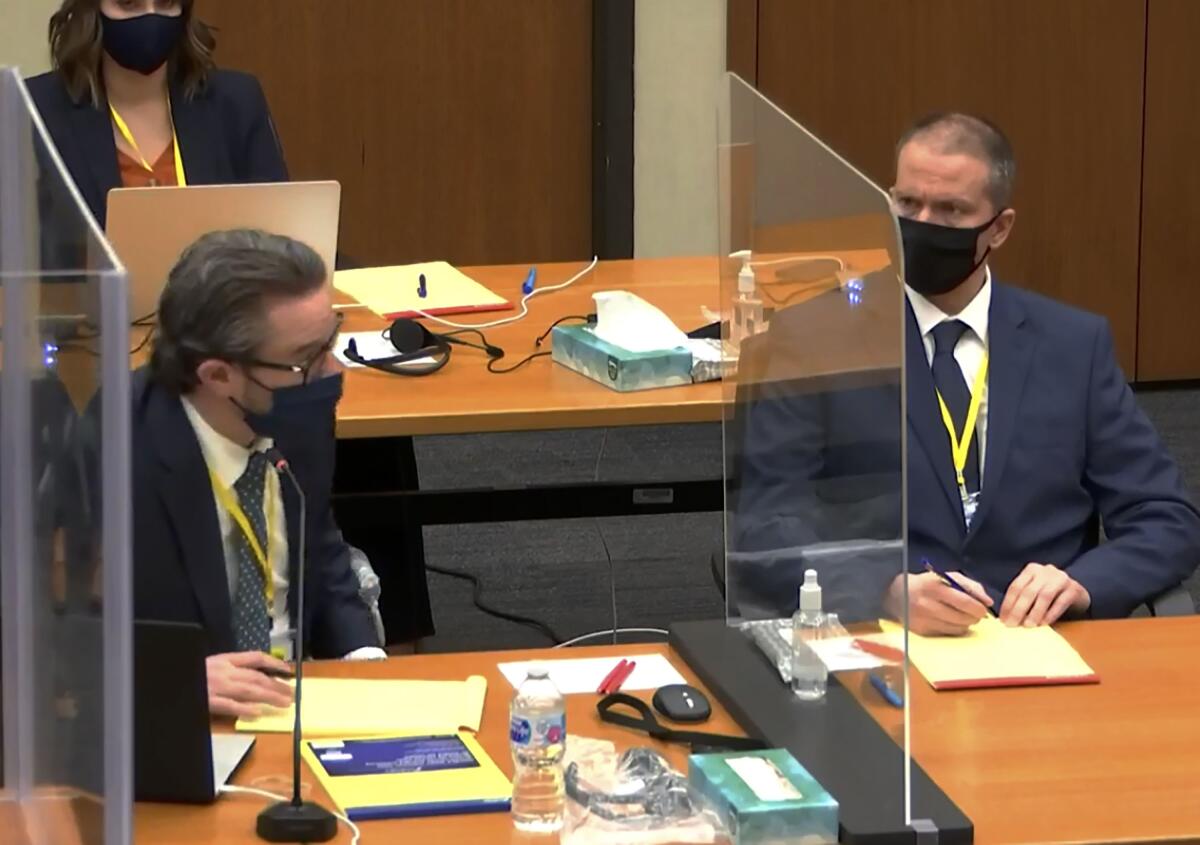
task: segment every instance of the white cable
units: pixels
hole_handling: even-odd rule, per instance
[[[218,793],[247,794],[285,802],[291,800],[286,796],[255,788],[226,784],[219,788]],[[350,845],[358,845],[361,833],[356,824],[340,813],[335,810],[331,813],[346,825],[351,831],[351,840]]]
[[[750,266],[770,266],[780,264],[795,264],[819,261],[833,261],[837,263],[840,270],[844,271],[846,267],[844,260],[837,256],[831,255],[802,255],[785,258],[754,261],[749,262]]]
[[[588,640],[612,634],[631,633],[652,633],[668,637],[669,633],[666,629],[655,628],[629,627],[631,628],[605,629],[593,632],[576,637],[554,646],[554,648],[563,648]]]
[[[484,323],[465,324],[447,320],[420,310],[413,310],[415,314],[443,325],[459,329],[478,329],[493,328],[519,321],[528,315],[528,301],[539,295],[563,289],[573,284],[596,267],[598,260],[598,256],[594,256],[590,263],[582,270],[564,282],[559,284],[542,288],[536,288],[528,294],[523,295],[520,303],[521,313],[517,315]]]

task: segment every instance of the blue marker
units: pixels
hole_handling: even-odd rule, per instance
[[[875,672],[871,672],[868,676],[870,683],[884,700],[888,704],[897,708],[903,708],[904,704],[902,696],[886,682],[886,680]]]
[[[536,273],[536,267],[532,266],[531,267],[522,286],[522,291],[525,296],[531,295],[535,288],[537,271]]]
[[[426,278],[423,273],[418,276],[418,287],[417,291],[419,298],[426,298],[427,292]]]

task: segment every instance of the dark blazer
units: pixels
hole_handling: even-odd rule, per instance
[[[210,654],[235,650],[223,546],[211,484],[200,446],[179,398],[157,386],[143,369],[134,374],[132,393],[134,548],[134,610],[137,619],[200,622],[208,633]],[[362,646],[379,645],[368,609],[359,597],[358,583],[349,566],[349,551],[333,521],[330,500],[335,435],[331,418],[328,436],[323,442],[276,442],[276,446],[288,459],[307,499],[307,523],[304,527],[308,561],[305,596],[306,650],[315,657],[336,658]],[[288,584],[296,585],[300,534],[299,502],[289,482],[281,480],[291,558]],[[297,593],[289,589],[290,612],[295,620]]]
[[[894,364],[902,343],[906,360],[908,570],[918,572],[925,557],[947,570],[959,569],[982,582],[997,605],[1014,579],[1030,561],[1061,566],[1091,593],[1091,617],[1120,617],[1189,576],[1200,561],[1200,516],[1185,489],[1178,469],[1135,399],[1116,361],[1108,326],[1102,318],[994,280],[989,318],[990,361],[986,452],[981,504],[969,532],[963,524],[948,442],[916,320],[905,301],[904,337],[877,344],[874,381],[853,383],[846,374],[824,387],[783,382],[760,391],[747,406],[732,547],[759,564],[743,568],[744,594],[753,605],[778,595],[775,613],[793,608],[803,557],[795,548],[872,540],[895,543],[901,522],[899,437],[900,384]],[[895,277],[872,277],[857,308],[846,307],[841,292],[830,294],[826,303],[804,304],[780,313],[771,324],[771,362],[786,361],[834,330],[842,336],[830,342],[844,351],[865,345],[899,308]],[[902,569],[898,557],[870,551],[845,555],[830,578],[839,579],[853,615],[869,616],[879,608],[869,604]]]
[[[288,180],[281,147],[261,86],[252,75],[228,70],[213,70],[202,93],[189,100],[175,81],[170,84],[172,114],[188,185],[275,182]],[[72,102],[61,76],[53,71],[26,80],[31,96],[69,172],[101,228],[105,227],[107,192],[122,185],[110,114],[105,104],[98,109],[87,99],[79,103]]]

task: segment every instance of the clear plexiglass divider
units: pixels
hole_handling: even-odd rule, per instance
[[[2,662],[3,776],[0,792],[0,840],[42,843],[127,843],[131,840],[132,788],[130,522],[128,305],[125,274],[64,168],[17,71],[0,68],[0,493],[0,658]]]
[[[821,672],[812,668],[813,655],[831,666],[830,677],[865,702],[877,705],[884,695],[873,683],[884,682],[904,702],[881,721],[901,749],[888,803],[901,804],[905,826],[912,821],[907,641],[904,357],[905,301],[898,225],[886,193],[742,79],[730,73],[721,84],[718,111],[720,292],[724,343],[737,368],[724,380],[723,411],[727,622],[753,639],[800,699],[793,718],[806,720],[805,698],[816,695]],[[800,588],[811,570],[820,589],[821,619],[807,613],[802,637],[831,641],[815,649],[795,648],[793,618],[800,603]],[[890,660],[865,652],[855,643],[858,638],[896,649]]]

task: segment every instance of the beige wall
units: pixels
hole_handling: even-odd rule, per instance
[[[635,5],[635,61],[634,220],[635,254],[640,257],[715,253],[718,239],[717,224],[716,91],[725,63],[726,0],[640,0]]]
[[[30,76],[49,69],[49,60],[46,31],[50,15],[60,6],[60,0],[0,0],[0,66],[15,66],[20,68],[23,76]]]

